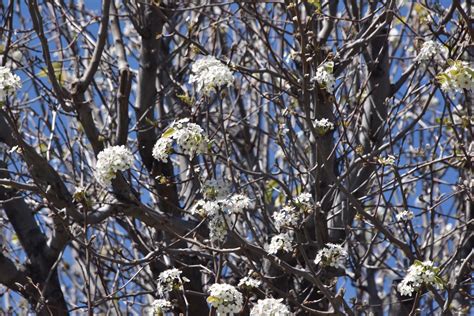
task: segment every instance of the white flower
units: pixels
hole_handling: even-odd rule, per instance
[[[442,64],[447,60],[448,56],[448,49],[442,44],[435,41],[430,40],[423,43],[422,47],[416,58],[416,61],[423,62],[430,62],[432,59],[436,63]]]
[[[315,120],[314,125],[315,128],[317,132],[321,135],[323,135],[330,131],[334,129],[334,124],[331,122],[326,118],[322,118],[321,120]]]
[[[152,307],[149,313],[150,316],[160,315],[164,315],[164,312],[171,310],[173,307],[172,303],[170,301],[163,299],[157,299],[152,302]]]
[[[272,237],[270,244],[267,247],[267,252],[271,254],[277,254],[280,250],[285,252],[289,252],[292,251],[292,243],[293,237],[286,233],[283,233]]]
[[[120,146],[114,146],[106,148],[99,153],[97,157],[96,171],[95,174],[97,181],[102,185],[106,187],[110,186],[111,180],[115,178],[116,172],[120,171],[124,171],[132,167],[134,159],[132,152],[124,146],[122,145]]]
[[[294,199],[295,203],[300,204],[308,204],[310,203],[312,199],[312,195],[311,194],[306,192],[307,193],[302,193],[299,195]]]
[[[197,90],[208,96],[217,89],[223,86],[229,86],[233,84],[234,80],[233,74],[228,67],[214,57],[212,56],[205,56],[194,63],[191,70],[192,70],[193,75],[190,76],[189,83],[197,83]]]
[[[334,62],[329,61],[324,63],[317,68],[315,76],[312,79],[312,81],[316,81],[320,86],[321,88],[326,89],[328,93],[333,93],[335,88],[335,82],[336,84],[335,78],[333,74]]]
[[[267,298],[262,300],[258,300],[257,304],[253,307],[250,313],[250,316],[290,316],[291,314],[287,306],[281,303],[284,300],[282,299]]]
[[[223,216],[219,215],[214,215],[210,220],[208,224],[209,229],[211,233],[209,233],[211,241],[216,242],[223,242],[225,239],[227,235],[227,231],[228,229]]]
[[[416,260],[414,264],[409,267],[407,275],[404,278],[398,285],[397,288],[401,295],[406,296],[410,296],[416,291],[423,285],[441,285],[438,276],[439,268],[435,267],[431,261],[420,262]]]
[[[173,140],[172,138],[166,137],[161,137],[155,144],[152,151],[152,155],[155,159],[159,161],[166,162],[168,161],[168,157],[172,150]]]
[[[405,222],[410,220],[413,219],[414,215],[414,213],[412,211],[404,210],[395,216],[398,221],[405,221]]]
[[[295,207],[288,206],[284,206],[282,209],[276,212],[272,215],[276,229],[280,231],[282,227],[295,227],[298,225],[299,219],[299,213],[296,209]]]
[[[232,315],[235,313],[239,313],[242,308],[243,304],[243,296],[234,286],[226,284],[219,284],[217,283],[210,286],[209,291],[210,294],[206,301],[213,306],[216,310],[218,316],[220,315],[224,316],[229,314]]]
[[[378,157],[377,160],[381,165],[387,166],[391,166],[395,164],[395,159],[396,159],[393,155],[389,155],[385,157]]]
[[[447,93],[451,93],[454,94],[458,92],[462,92],[464,89],[474,91],[474,69],[470,67],[467,62],[459,61],[453,61],[455,62],[450,62],[451,66],[443,72],[437,76],[438,81],[441,85],[441,89]]]
[[[166,162],[172,150],[173,143],[176,143],[184,154],[188,155],[192,159],[197,154],[202,154],[207,152],[208,139],[204,134],[204,130],[197,124],[189,122],[188,117],[174,122],[168,127],[154,146],[152,153],[154,158],[160,161]]]
[[[341,245],[331,243],[327,243],[323,249],[319,250],[316,257],[314,261],[316,265],[319,265],[323,267],[332,267],[339,268],[337,267],[343,268],[348,255],[346,251],[342,247]]]
[[[243,212],[243,210],[250,207],[250,200],[247,196],[240,194],[237,194],[233,195],[225,201],[225,205],[224,210],[226,213],[233,214],[239,214]]]
[[[158,292],[162,295],[171,292],[175,290],[179,290],[183,289],[183,281],[186,283],[187,279],[181,277],[182,271],[176,268],[172,268],[161,272],[158,278]]]
[[[260,287],[261,283],[261,281],[256,279],[249,275],[242,278],[240,280],[238,284],[238,287],[245,288],[256,288]]]
[[[0,101],[4,100],[7,95],[15,93],[17,90],[21,88],[21,80],[19,76],[15,74],[12,73],[10,69],[6,67],[0,66]]]

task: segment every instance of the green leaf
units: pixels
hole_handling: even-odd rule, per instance
[[[175,130],[174,128],[168,128],[162,135],[161,137],[164,138],[168,138],[172,136],[174,134]]]

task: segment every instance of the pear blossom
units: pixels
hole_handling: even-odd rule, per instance
[[[210,286],[209,291],[210,294],[207,299],[207,302],[213,306],[216,310],[218,316],[232,315],[240,312],[243,306],[243,296],[234,286],[227,284],[219,284],[217,283]]]
[[[171,302],[165,299],[157,299],[152,302],[150,311],[149,312],[149,316],[157,316],[164,315],[165,312],[170,310],[174,307],[173,306]]]
[[[283,208],[273,214],[272,215],[276,229],[280,231],[282,227],[294,227],[298,225],[300,216],[298,211],[295,207],[289,206],[284,206]]]
[[[262,300],[263,299],[258,300],[257,304],[253,307],[250,313],[250,316],[290,316],[291,314],[287,306],[282,303],[283,299],[266,298]]]
[[[410,220],[413,219],[414,215],[414,213],[412,211],[404,210],[395,216],[398,221],[405,221],[405,222]]]
[[[327,92],[332,94],[334,92],[335,86],[336,81],[335,80],[334,73],[333,75],[334,62],[330,61],[329,61],[322,64],[317,68],[316,73],[312,80],[317,82],[321,88],[325,89]]]
[[[454,94],[463,92],[464,89],[471,91],[474,91],[474,69],[470,67],[468,63],[463,61],[449,61],[450,65],[444,72],[440,73],[437,77],[438,81],[441,85],[441,88],[444,92]]]
[[[192,73],[189,80],[190,83],[196,83],[198,92],[199,91],[204,95],[209,96],[212,92],[216,92],[217,89],[224,86],[229,86],[233,84],[234,80],[233,74],[229,68],[219,60],[212,56],[205,56],[194,63],[191,69]]]
[[[292,251],[293,247],[292,246],[293,237],[287,233],[281,233],[281,234],[273,236],[270,243],[267,247],[267,252],[271,254],[277,254],[279,251],[288,252]]]
[[[209,220],[208,225],[210,233],[209,233],[211,241],[216,242],[222,242],[226,239],[228,229],[224,217],[220,215],[215,215],[217,216],[214,216]]]
[[[158,281],[158,292],[162,295],[171,292],[175,290],[179,290],[183,289],[183,283],[187,281],[187,279],[181,277],[182,271],[176,268],[172,268],[164,271],[159,274]]]
[[[249,273],[249,275],[242,278],[240,280],[238,284],[238,287],[243,288],[256,288],[260,287],[261,283],[261,281],[256,279],[251,276],[251,273]]]
[[[426,63],[432,60],[436,63],[442,64],[447,60],[448,54],[448,49],[442,44],[432,40],[430,40],[423,43],[422,47],[416,58],[416,61]]]
[[[341,245],[331,243],[327,243],[324,248],[319,250],[316,257],[314,261],[316,265],[323,266],[321,267],[326,267],[343,268],[348,255],[346,251],[342,247]]]
[[[95,175],[98,182],[105,187],[110,186],[112,180],[116,177],[116,173],[119,171],[124,171],[132,167],[134,159],[131,151],[122,145],[120,146],[114,146],[106,148],[100,152],[97,156],[97,161]]]
[[[398,285],[397,288],[401,295],[406,296],[410,296],[424,285],[441,285],[441,280],[438,276],[439,270],[440,269],[434,266],[433,262],[429,261],[415,261],[415,263],[409,267],[407,275],[404,278]]]
[[[332,130],[334,130],[334,124],[331,122],[326,118],[322,118],[321,120],[315,120],[314,122],[314,126],[316,130],[320,135],[324,135],[328,132]]]
[[[165,131],[155,144],[152,151],[152,156],[159,161],[166,162],[172,150],[173,144],[176,144],[184,154],[188,155],[192,159],[197,154],[202,154],[207,151],[208,139],[204,134],[204,130],[199,125],[190,122],[189,118],[185,118],[178,121],[173,122]]]
[[[12,73],[10,69],[11,68],[0,66],[0,101],[4,100],[8,94],[12,94],[16,92],[22,86],[20,77],[17,75]]]

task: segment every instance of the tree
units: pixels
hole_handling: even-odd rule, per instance
[[[472,250],[474,90],[472,6],[470,1],[321,1],[317,0],[253,1],[62,1],[11,1],[1,4],[0,133],[0,212],[1,226],[0,277],[1,308],[5,313],[36,312],[39,316],[110,312],[114,314],[169,313],[189,315],[223,314],[258,315],[276,310],[281,315],[359,315],[470,314]]]

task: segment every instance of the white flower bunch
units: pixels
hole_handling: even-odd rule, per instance
[[[183,282],[188,282],[189,280],[181,277],[182,271],[176,268],[172,268],[161,272],[158,278],[158,292],[162,295],[171,292],[175,290],[183,290]]]
[[[124,146],[122,145],[120,146],[114,146],[106,148],[99,153],[97,157],[97,161],[95,175],[98,182],[105,187],[110,186],[112,179],[114,179],[117,171],[124,171],[132,167],[134,159],[132,152]]]
[[[201,190],[205,199],[197,201],[190,210],[191,214],[209,218],[208,225],[210,232],[210,238],[212,242],[220,241],[224,241],[227,234],[228,227],[226,224],[226,219],[230,220],[232,215],[241,214],[243,210],[251,206],[251,202],[249,198],[242,194],[230,194],[230,188],[222,181],[212,180],[208,180],[202,186]]]
[[[17,75],[12,73],[10,69],[6,67],[0,66],[0,101],[4,100],[7,95],[15,93],[22,86],[20,77]]]
[[[396,217],[397,221],[402,221],[406,222],[414,218],[414,213],[412,211],[404,210],[403,211],[397,214]]]
[[[223,242],[225,239],[227,235],[227,231],[228,229],[226,224],[225,219],[222,215],[216,215],[212,217],[211,218],[208,223],[209,231],[209,235],[212,242]]]
[[[313,204],[312,203],[312,195],[309,193],[301,193],[301,194],[294,198],[293,201],[294,204],[301,209],[301,211],[305,213],[309,212],[312,208]]]
[[[205,56],[194,63],[191,69],[193,74],[190,76],[189,83],[197,83],[197,90],[208,96],[217,89],[224,86],[229,86],[233,84],[234,80],[233,74],[229,68],[219,60],[212,56]]]
[[[287,306],[282,303],[283,299],[266,298],[262,300],[258,300],[257,304],[253,307],[250,313],[250,316],[290,316],[291,314]]]
[[[160,316],[164,315],[165,312],[170,310],[174,307],[173,306],[171,302],[165,299],[157,299],[152,302],[150,311],[149,312],[149,316]]]
[[[251,273],[249,273],[249,275],[242,278],[240,280],[238,284],[238,287],[243,288],[256,288],[260,287],[261,283],[261,281],[256,279],[252,277]]]
[[[430,40],[423,43],[422,47],[415,60],[419,62],[424,62],[428,63],[432,60],[436,63],[440,64],[445,62],[448,57],[448,49],[442,44],[432,40]]]
[[[191,208],[190,212],[194,215],[196,214],[202,217],[212,217],[222,213],[225,215],[241,214],[243,210],[250,207],[251,205],[250,199],[246,196],[241,194],[230,195],[228,198],[223,198],[216,200],[209,200],[211,201],[201,200],[197,201],[195,205]]]
[[[332,130],[334,130],[334,124],[331,122],[326,118],[322,118],[321,120],[315,120],[314,122],[314,126],[316,130],[320,135],[324,135],[328,132]]]
[[[447,93],[451,93],[454,94],[458,92],[461,93],[464,89],[474,91],[474,69],[470,67],[467,62],[459,61],[447,61],[451,65],[443,72],[437,75],[437,80],[441,85],[441,89]]]
[[[210,286],[209,291],[210,294],[206,301],[213,306],[216,310],[218,316],[220,315],[224,316],[229,314],[232,315],[235,313],[239,313],[242,308],[243,304],[243,296],[234,286],[227,284],[219,284],[217,283]]]
[[[289,252],[291,252],[293,247],[292,246],[293,237],[290,234],[286,233],[281,233],[281,234],[273,236],[269,245],[267,245],[267,252],[271,254],[276,254],[280,251]]]
[[[272,217],[274,221],[275,226],[278,231],[280,231],[282,227],[295,227],[299,224],[300,214],[299,209],[287,205],[278,211],[272,214]]]
[[[343,268],[348,256],[347,252],[343,248],[341,245],[331,243],[327,243],[324,248],[319,250],[316,257],[314,261],[315,264],[324,267],[332,267],[339,268],[337,267]]]
[[[192,159],[197,154],[202,154],[207,152],[208,139],[204,134],[204,130],[198,125],[189,121],[189,118],[185,118],[178,121],[173,122],[165,131],[155,144],[152,151],[152,154],[154,158],[160,161],[167,162],[170,153],[172,152],[173,144],[176,143],[184,154],[188,155]]]
[[[395,164],[395,162],[396,158],[392,155],[389,155],[385,157],[378,157],[377,159],[378,163],[379,163],[384,166],[391,166]]]
[[[251,206],[251,202],[249,198],[246,196],[242,194],[235,194],[230,197],[224,201],[224,212],[230,214],[239,214],[243,213],[243,211]]]
[[[310,204],[310,203],[312,199],[312,195],[310,193],[304,192],[306,193],[302,193],[295,198],[294,197],[294,202],[297,204]]]
[[[415,260],[414,264],[409,267],[407,275],[404,278],[398,285],[397,288],[401,295],[406,296],[410,296],[416,291],[423,285],[430,285],[441,286],[443,282],[438,276],[439,268],[435,267],[431,261],[426,261],[422,262],[417,260]]]
[[[238,194],[217,200],[205,201],[207,200],[200,200],[191,208],[190,212],[194,215],[196,214],[202,217],[206,217],[210,218],[208,225],[210,232],[210,237],[212,241],[223,241],[227,235],[227,227],[225,221],[225,217],[235,214],[239,214],[243,212],[244,209],[250,207],[250,199],[243,195]]]
[[[152,153],[153,156],[156,160],[164,162],[168,162],[168,158],[170,153],[172,152],[173,146],[173,138],[169,137],[162,137],[158,139],[153,148]]]
[[[315,76],[312,79],[313,83],[315,80],[319,85],[321,88],[325,89],[328,93],[332,94],[334,92],[336,80],[333,74],[334,64],[334,62],[330,61],[329,61],[322,64],[317,68]]]

